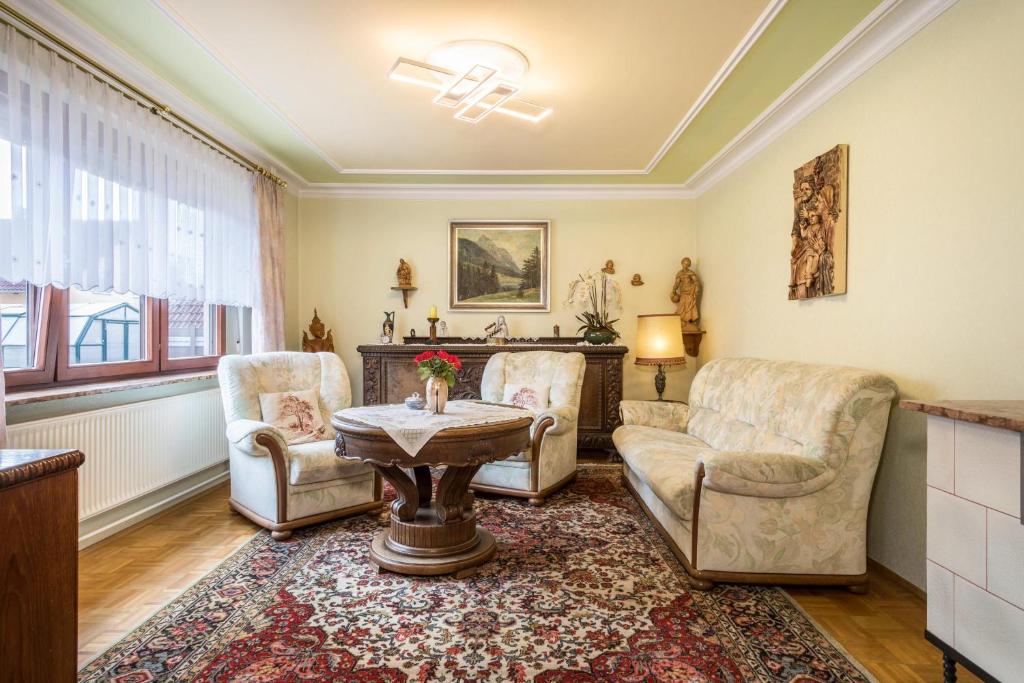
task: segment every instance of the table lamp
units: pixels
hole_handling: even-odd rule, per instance
[[[656,365],[658,370],[654,380],[659,402],[665,390],[666,378],[663,366],[685,366],[685,356],[682,333],[682,325],[680,315],[674,314],[658,314],[638,315],[637,328],[636,365]]]

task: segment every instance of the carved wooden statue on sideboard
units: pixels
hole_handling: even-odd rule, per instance
[[[314,311],[314,315],[308,329],[310,336],[303,330],[302,347],[303,352],[335,352],[334,346],[332,330],[326,330],[324,323],[319,319],[316,308]]]

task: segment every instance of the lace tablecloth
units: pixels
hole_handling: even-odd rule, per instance
[[[437,433],[448,428],[473,426],[510,421],[523,417],[533,417],[532,413],[522,409],[470,400],[456,400],[447,402],[444,415],[435,415],[425,410],[412,410],[401,404],[367,406],[344,409],[334,414],[339,417],[359,422],[382,429],[409,455],[415,457],[419,450]]]

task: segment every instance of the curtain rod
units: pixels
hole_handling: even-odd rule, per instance
[[[167,105],[105,67],[29,18],[0,1],[0,11],[11,18],[0,15],[0,22],[38,43],[60,58],[108,86],[118,91],[123,95],[188,135],[249,171],[270,179],[282,187],[287,187],[287,183],[273,172],[250,159],[199,126],[172,110]],[[39,40],[40,35],[71,55],[73,59]],[[33,35],[17,24],[22,24],[39,35]]]

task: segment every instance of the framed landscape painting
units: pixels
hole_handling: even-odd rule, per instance
[[[450,222],[449,251],[449,310],[508,311],[550,311],[549,250],[550,222],[545,220],[499,221],[458,220]]]

